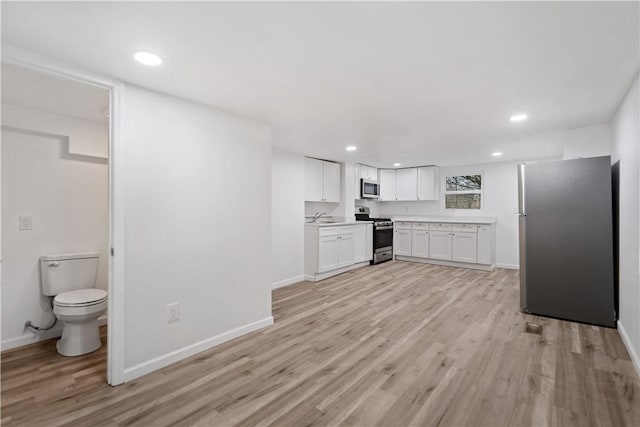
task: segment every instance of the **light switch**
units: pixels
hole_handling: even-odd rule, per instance
[[[30,216],[19,216],[19,229],[20,231],[31,230],[33,229],[32,217]]]

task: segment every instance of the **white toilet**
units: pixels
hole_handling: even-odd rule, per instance
[[[86,354],[97,350],[101,345],[99,331],[98,318],[107,311],[107,292],[95,287],[99,256],[98,252],[87,252],[83,253],[57,254],[41,256],[40,265],[43,294],[47,296],[55,296],[53,304],[53,312],[58,319],[63,322],[62,338],[57,342],[57,351],[64,356],[76,356]]]

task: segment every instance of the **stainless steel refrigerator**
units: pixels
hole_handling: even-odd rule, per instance
[[[612,199],[612,188],[610,156],[570,160],[526,163],[518,165],[519,205],[520,282],[521,310],[528,313],[605,326],[614,327],[616,318],[614,292]]]

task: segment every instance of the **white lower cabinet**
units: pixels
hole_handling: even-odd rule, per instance
[[[338,236],[330,236],[328,237],[323,237],[319,238],[318,251],[318,272],[322,273],[328,271],[338,268]]]
[[[429,258],[429,230],[418,229],[416,230],[412,230],[412,249],[411,256],[422,258]]]
[[[470,268],[476,268],[468,264],[481,264],[480,269],[491,269],[495,262],[495,223],[482,224],[449,222],[422,222],[398,221],[395,225],[395,255],[403,257],[419,258],[429,262],[428,260],[438,261],[442,261],[445,265],[462,266]]]
[[[492,264],[492,229],[490,225],[480,224],[476,227],[478,228],[477,237],[477,263],[482,264]]]
[[[394,250],[395,254],[398,255],[411,256],[412,250],[412,229],[396,229],[396,244]]]
[[[451,259],[454,261],[470,263],[477,263],[477,232],[461,232],[457,231],[452,233],[452,255]]]
[[[353,241],[354,247],[354,262],[361,262],[366,260],[367,242],[366,233],[368,228],[364,225],[362,226],[355,226],[354,229]]]
[[[319,280],[331,276],[333,271],[340,273],[346,267],[372,260],[372,236],[373,228],[371,224],[348,224],[350,225],[321,227],[313,225],[305,227],[305,276],[307,280]]]
[[[338,237],[337,251],[338,255],[338,268],[349,266],[355,263],[354,234],[347,234],[339,236]]]
[[[429,245],[430,253],[430,258],[434,259],[445,260],[452,260],[452,253],[451,232],[447,231],[442,231],[430,230],[430,241]]]

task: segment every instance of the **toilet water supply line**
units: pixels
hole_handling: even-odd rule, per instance
[[[50,326],[46,327],[40,327],[34,324],[29,320],[28,319],[25,323],[25,328],[29,328],[35,331],[47,331],[53,328],[57,323],[57,315],[56,317],[54,313],[54,320],[52,324]],[[49,300],[52,310],[52,314],[53,312],[53,297],[50,297]]]

